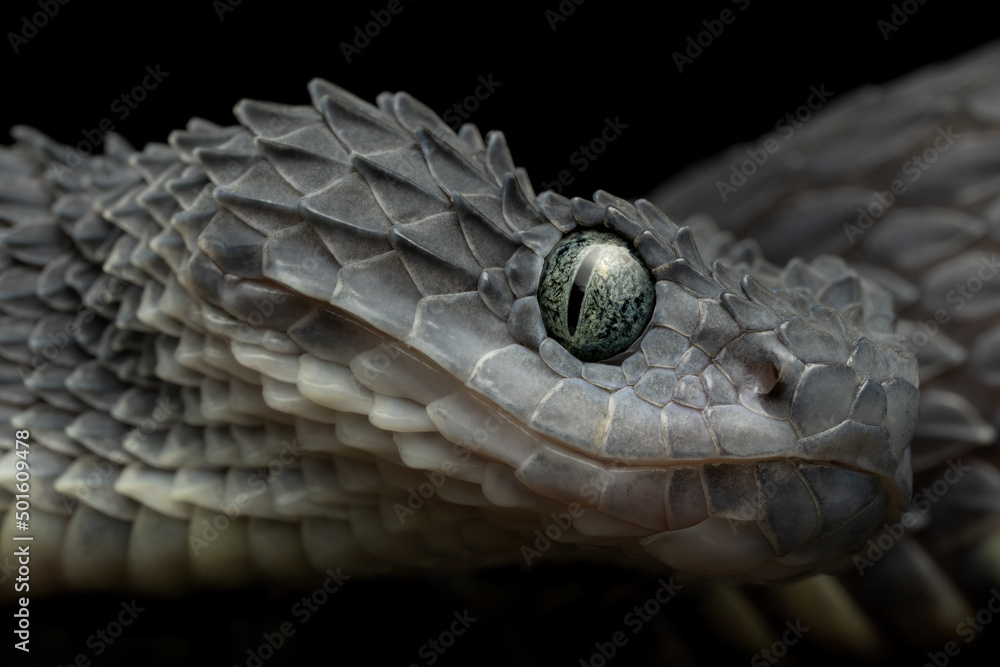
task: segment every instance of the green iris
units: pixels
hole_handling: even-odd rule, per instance
[[[655,304],[655,290],[653,278],[635,251],[624,239],[610,232],[588,230],[566,237],[555,246],[546,259],[537,293],[537,297],[545,327],[549,335],[579,359],[590,362],[605,360],[626,350],[639,337],[649,321]]]

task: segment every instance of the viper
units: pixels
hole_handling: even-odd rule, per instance
[[[301,584],[338,569],[369,575],[579,560],[762,582],[801,578],[819,572],[885,572],[902,557],[948,614],[967,607],[955,569],[934,560],[973,559],[972,575],[996,573],[992,517],[1000,478],[994,466],[1000,294],[992,278],[997,237],[994,52],[988,50],[942,72],[838,100],[780,151],[748,146],[686,173],[646,199],[630,201],[599,190],[590,200],[534,191],[525,171],[516,167],[502,134],[463,125],[457,132],[410,95],[384,93],[372,105],[323,80],[312,81],[308,106],[242,101],[234,110],[239,125],[224,127],[199,119],[139,152],[111,133],[102,156],[87,159],[28,127],[14,128],[15,145],[0,153],[2,208],[3,413],[17,437],[3,444],[4,554],[21,534],[33,537],[32,593],[104,589],[154,592],[274,579]],[[834,579],[808,580],[827,596],[844,596]],[[723,201],[719,183],[732,174],[747,179]]]

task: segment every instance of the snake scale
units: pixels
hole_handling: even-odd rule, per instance
[[[27,128],[16,131],[17,146],[4,154],[7,265],[2,276],[6,360],[38,368],[27,380],[11,372],[4,393],[12,426],[32,432],[33,525],[59,547],[33,563],[39,586],[121,587],[154,588],[225,579],[237,585],[261,575],[308,581],[329,567],[380,573],[383,565],[438,568],[523,561],[527,544],[542,558],[657,559],[682,570],[770,579],[796,574],[863,544],[884,521],[897,520],[909,488],[906,444],[914,426],[916,370],[906,345],[929,319],[954,277],[973,276],[995,244],[989,141],[991,52],[941,82],[951,98],[894,88],[884,117],[866,125],[854,120],[874,99],[847,100],[795,139],[817,162],[806,169],[786,152],[755,176],[755,202],[720,209],[716,166],[650,197],[671,215],[600,192],[591,202],[534,194],[496,133],[483,138],[470,126],[456,134],[409,95],[382,96],[373,107],[322,81],[312,83],[313,106],[294,107],[246,102],[236,108],[241,127],[224,128],[199,120],[138,154],[116,137],[102,160],[58,166],[66,150]],[[657,282],[656,305],[644,342],[617,365],[576,361],[548,335],[534,292],[550,249],[578,228],[606,228],[631,241]],[[962,452],[994,442],[996,348],[991,319],[996,284],[984,280],[959,328],[946,327],[917,349],[924,403],[913,449],[918,473],[933,481]],[[997,500],[990,450],[889,556],[928,576],[928,596],[961,607],[960,585],[936,577],[919,537],[934,534],[939,559],[964,558],[971,578],[996,567],[984,524]],[[709,212],[723,227],[756,230],[769,258],[786,259],[792,231],[827,225],[830,251],[843,250],[845,213],[871,202],[849,184],[890,184],[907,156],[953,126],[956,144],[847,255],[861,273],[834,259],[769,265],[751,243],[738,244],[695,213]],[[865,151],[836,149],[852,139],[863,146],[877,138],[898,149],[876,165],[850,161]],[[793,551],[817,537],[840,534],[853,516],[862,516],[858,532],[817,555]],[[239,492],[256,499],[214,537],[202,527],[239,503]],[[668,495],[692,474],[703,492],[700,511],[692,494]],[[814,504],[789,522],[780,513],[795,495]],[[826,190],[816,201],[795,197],[810,177]],[[704,408],[706,438],[699,440],[688,416]],[[912,321],[894,335],[893,307]],[[533,531],[557,525],[550,548]],[[838,449],[844,441],[858,443],[845,463]],[[14,520],[7,512],[3,536],[6,549]],[[814,408],[831,403],[840,407],[830,416]],[[941,276],[915,292],[920,276]],[[583,551],[564,542],[611,548]],[[92,317],[73,327],[77,310]],[[820,525],[841,511],[838,526]],[[857,503],[842,512],[833,501]]]

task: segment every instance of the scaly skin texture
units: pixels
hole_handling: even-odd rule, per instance
[[[83,161],[30,128],[14,128],[19,143],[4,155],[8,196],[3,302],[9,339],[4,355],[20,376],[3,388],[18,441],[3,459],[8,492],[3,537],[38,530],[36,588],[165,591],[270,579],[299,581],[344,568],[355,573],[457,569],[549,558],[656,561],[684,572],[771,581],[839,566],[886,521],[896,521],[910,493],[908,445],[916,417],[917,364],[894,330],[890,295],[831,258],[777,268],[701,220],[680,227],[642,199],[634,204],[599,191],[592,202],[545,193],[535,198],[523,170],[515,169],[502,135],[464,126],[458,134],[406,93],[379,97],[379,109],[321,80],[311,83],[312,107],[243,101],[234,110],[243,127],[221,128],[200,120],[136,154],[111,135],[106,157]],[[581,228],[604,228],[631,243],[657,285],[652,320],[628,350],[602,363],[583,362],[547,336],[535,292],[549,280],[543,260],[561,239]],[[13,510],[15,496],[31,490],[30,521]]]
[[[682,215],[705,212],[734,233],[751,233],[774,260],[835,251],[861,272],[892,290],[907,343],[920,360],[921,412],[911,449],[915,474],[910,533],[887,555],[875,544],[855,559],[856,573],[865,578],[863,589],[906,585],[914,599],[926,602],[919,612],[906,612],[889,595],[876,602],[877,613],[892,617],[914,641],[933,647],[963,634],[965,617],[994,591],[998,573],[997,513],[1000,508],[997,431],[1000,421],[1000,382],[996,371],[1000,353],[1000,281],[1000,224],[997,182],[996,92],[1000,86],[1000,51],[993,45],[952,64],[924,69],[888,87],[858,91],[831,104],[815,121],[799,129],[744,185],[731,183],[732,169],[768,139],[735,148],[669,181],[649,197],[661,206]],[[887,525],[879,539],[894,545],[902,532]],[[920,641],[918,634],[938,629],[932,641]]]
[[[2,459],[11,472],[30,451],[36,466],[33,520],[49,533],[50,586],[164,590],[224,579],[238,586],[262,577],[296,579],[331,570],[453,569],[535,559],[549,549],[548,529],[564,558],[581,554],[568,545],[603,547],[599,558],[650,557],[681,571],[771,581],[835,567],[860,547],[885,520],[897,520],[910,492],[908,445],[916,418],[916,362],[894,329],[890,295],[831,258],[777,268],[701,219],[680,227],[642,199],[634,205],[599,190],[593,202],[546,193],[535,198],[524,171],[515,168],[502,135],[465,126],[457,133],[406,93],[381,95],[375,107],[322,80],[311,82],[312,107],[241,101],[234,111],[242,126],[222,128],[196,119],[161,144],[133,154],[113,136],[105,159],[81,160],[30,128],[14,128],[20,143],[7,155],[10,188],[3,301],[10,339],[5,354],[24,380],[8,383],[5,396],[26,443]],[[648,325],[626,351],[600,363],[576,358],[546,333],[535,290],[553,280],[542,261],[562,238],[587,227],[609,230],[633,246],[655,283],[655,307]],[[623,291],[593,287],[585,287],[617,314]],[[4,534],[27,529],[8,511]],[[5,481],[10,493],[24,492],[13,472]],[[94,545],[92,534],[117,535]]]

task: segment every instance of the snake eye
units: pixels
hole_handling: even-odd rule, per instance
[[[650,320],[655,300],[654,279],[635,251],[625,240],[613,233],[593,230],[586,230],[566,237],[553,248],[545,260],[537,292],[537,297],[544,324],[549,335],[579,359],[590,362],[605,360],[626,350],[640,335]]]

